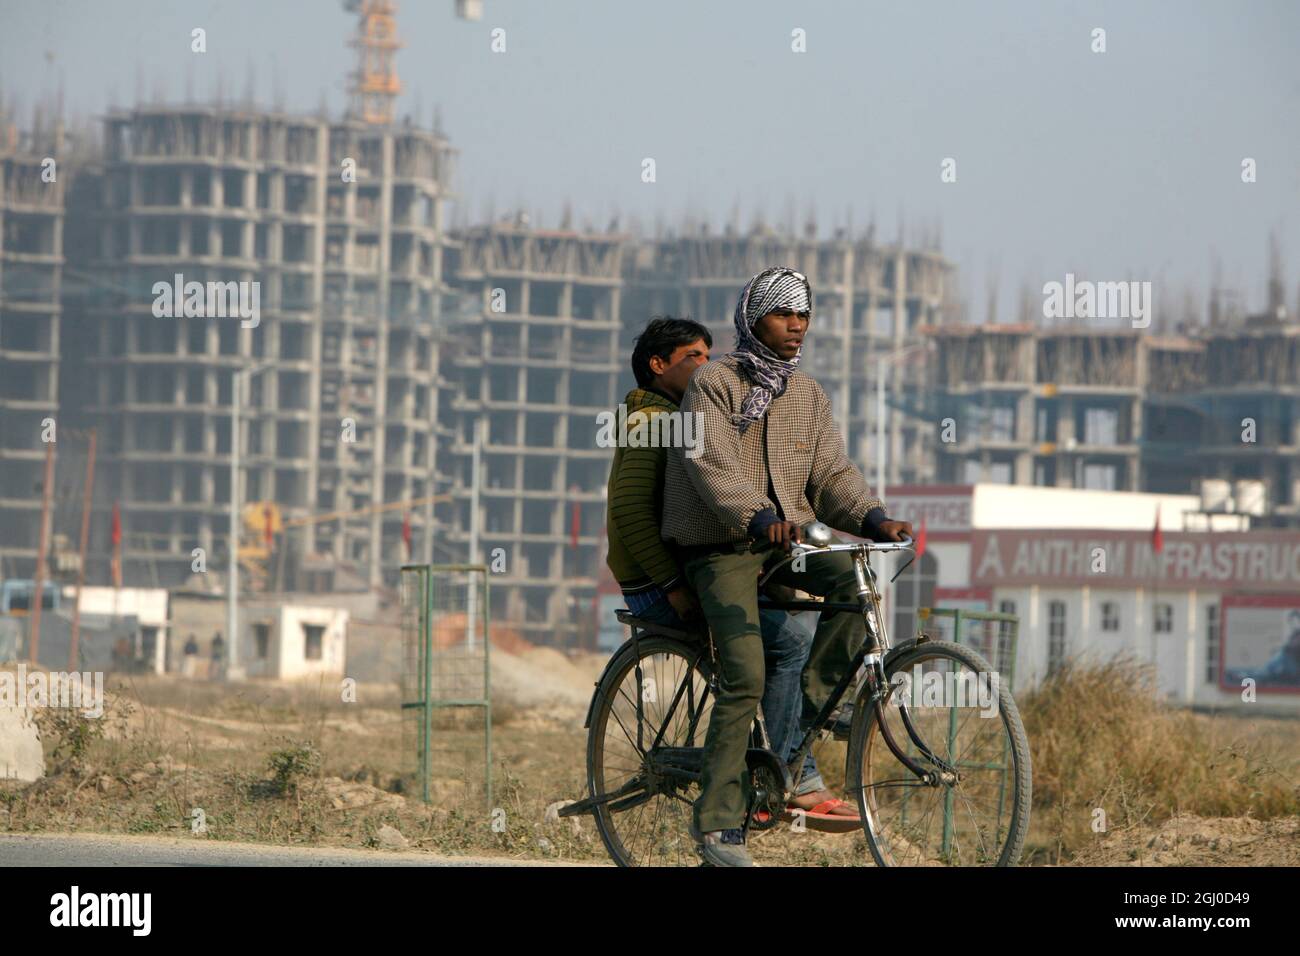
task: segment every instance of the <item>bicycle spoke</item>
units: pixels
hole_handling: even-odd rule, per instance
[[[1019,784],[1008,779],[1014,709],[1008,718],[1005,697],[1000,689],[997,715],[989,720],[980,706],[955,706],[962,701],[951,701],[949,706],[909,707],[907,712],[918,739],[930,747],[935,759],[959,773],[957,782],[945,777],[942,786],[932,786],[900,773],[895,758],[885,743],[880,719],[912,758],[925,766],[932,762],[911,748],[916,744],[897,708],[887,708],[872,721],[860,761],[856,789],[874,819],[874,831],[868,831],[868,840],[875,842],[885,861],[896,865],[994,865],[1000,862],[1016,821],[1007,812],[1008,798],[1003,788]],[[956,650],[940,649],[931,657],[912,658],[908,668],[922,667],[922,674],[934,673],[962,688],[968,686],[966,675],[980,672]]]

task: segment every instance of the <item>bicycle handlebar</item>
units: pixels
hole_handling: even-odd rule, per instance
[[[807,554],[852,551],[862,548],[875,552],[889,552],[909,550],[913,550],[914,538],[905,535],[901,541],[881,542],[867,542],[816,546],[801,542],[792,543],[791,554],[800,553]]]

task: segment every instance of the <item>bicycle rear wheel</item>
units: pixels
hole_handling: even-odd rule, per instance
[[[615,655],[598,684],[588,737],[588,781],[597,829],[612,859],[621,866],[693,866],[699,863],[688,828],[699,785],[674,775],[672,770],[700,754],[713,704],[709,682],[711,671],[705,647],[661,637],[644,637],[634,645],[630,640]],[[636,676],[638,659],[642,676]]]
[[[891,687],[902,685],[883,708],[887,732],[899,747],[933,776],[930,782],[920,780],[898,760],[885,742],[879,718],[864,689],[860,691],[851,732],[846,777],[851,794],[855,792],[870,851],[880,866],[1010,866],[1017,862],[1030,824],[1031,771],[1028,741],[1012,696],[983,657],[968,648],[949,642],[927,641],[892,658],[885,672]],[[914,743],[906,727],[909,720],[935,760]]]

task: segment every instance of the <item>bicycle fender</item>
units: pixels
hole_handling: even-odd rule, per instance
[[[623,654],[630,651],[634,644],[634,640],[630,637],[610,656],[609,661],[595,682],[594,688],[583,725],[583,729],[590,729],[590,722],[594,714],[595,707],[600,695],[600,688],[607,674],[615,665]]]
[[[930,639],[925,636],[910,638],[891,648],[887,654],[883,663],[887,672],[890,665],[897,657],[914,649],[920,644],[928,642]]]

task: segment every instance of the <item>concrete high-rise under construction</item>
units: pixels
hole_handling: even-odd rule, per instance
[[[57,419],[61,342],[61,285],[64,262],[65,190],[68,172],[58,167],[64,160],[61,129],[20,136],[16,126],[0,123],[0,577],[31,577],[36,562],[42,509],[42,487],[48,439],[58,437],[45,423]]]
[[[82,174],[68,216],[85,238],[79,288],[70,299],[65,349],[64,410],[100,428],[104,481],[96,502],[121,501],[125,576],[176,584],[191,573],[193,548],[203,548],[214,567],[227,548],[232,391],[236,370],[248,370],[241,441],[241,500],[255,509],[274,503],[279,543],[259,554],[255,535],[247,572],[266,587],[280,583],[283,556],[292,555],[303,573],[353,567],[372,586],[402,559],[404,521],[427,557],[430,549],[438,387],[436,325],[444,304],[442,202],[447,196],[453,153],[441,135],[419,129],[222,108],[144,107],[106,117],[102,160]],[[251,320],[213,303],[213,287],[219,296],[250,293],[260,312]],[[381,511],[382,502],[415,502],[406,510]],[[201,293],[190,308],[190,283]]]

